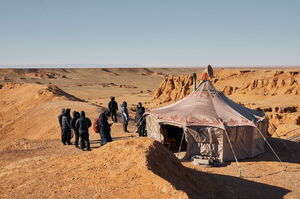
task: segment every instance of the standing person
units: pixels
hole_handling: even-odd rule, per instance
[[[125,101],[120,105],[121,107],[121,113],[123,126],[123,130],[124,132],[128,132],[127,128],[129,119],[129,116],[127,106],[127,102]]]
[[[146,119],[143,115],[140,121],[139,120],[138,133],[140,137],[145,137],[147,136],[146,127]]]
[[[71,127],[70,123],[72,118],[71,119],[70,113],[70,109],[66,109],[62,117],[62,141],[64,145],[69,144],[67,145],[72,145],[71,141],[70,143],[71,137]]]
[[[77,127],[76,129],[75,123],[76,125],[76,121],[80,118],[80,116],[79,112],[75,111],[73,111],[73,117],[71,121],[71,128],[74,132],[75,138],[75,147],[79,148],[78,147],[79,137],[79,132]]]
[[[58,115],[58,121],[60,126],[61,132],[61,137],[62,135],[62,118],[64,114],[65,110],[65,108],[62,108],[61,114]]]
[[[145,136],[145,119],[143,115],[144,115],[145,111],[145,109],[139,101],[139,105],[138,103],[139,107],[138,110],[136,112],[136,119],[137,131],[139,134],[139,136]]]
[[[112,141],[111,134],[111,124],[108,123],[108,121],[109,111],[106,111],[100,114],[98,122],[99,122],[98,127],[99,125],[100,129],[99,133],[101,138],[101,142],[100,145],[102,146],[106,144],[107,142],[111,142]]]
[[[83,151],[85,147],[86,147],[88,151],[91,151],[90,146],[89,138],[89,134],[88,130],[90,126],[91,127],[92,124],[89,118],[85,117],[85,112],[83,111],[80,112],[80,117],[76,122],[75,127],[78,129],[80,138],[80,146]]]
[[[117,122],[117,117],[118,105],[116,101],[115,102],[115,98],[116,97],[112,96],[109,98],[111,99],[109,103],[108,104],[108,108],[110,112],[112,121],[115,122]]]

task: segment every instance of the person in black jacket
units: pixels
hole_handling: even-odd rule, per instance
[[[60,126],[61,132],[61,136],[62,134],[62,118],[64,114],[65,110],[65,108],[63,108],[61,112],[62,113],[58,115],[58,121]]]
[[[80,118],[80,116],[79,112],[75,111],[73,111],[73,118],[71,120],[71,129],[73,130],[75,137],[75,147],[79,148],[78,147],[79,137],[79,132],[77,127],[76,129],[75,123],[76,125],[76,121]]]
[[[61,120],[62,122],[61,121],[62,133],[62,142],[64,145],[69,144],[67,145],[72,145],[71,141],[70,143],[71,137],[71,127],[70,123],[72,118],[71,119],[70,113],[70,109],[66,109],[63,115]]]
[[[102,146],[106,144],[107,142],[111,142],[112,141],[111,134],[111,124],[108,123],[108,119],[109,113],[110,112],[106,111],[100,114],[98,122],[99,122],[98,127],[99,125],[100,130],[99,132],[101,140],[100,145]]]
[[[145,109],[140,102],[140,105],[137,111],[136,112],[136,117],[137,131],[140,137],[142,136],[146,136],[145,133],[145,129],[146,121],[144,117]]]
[[[90,149],[89,134],[88,130],[91,126],[92,124],[90,119],[86,117],[85,118],[85,113],[86,112],[82,111],[80,113],[80,118],[76,121],[75,126],[78,129],[80,138],[80,146],[83,151],[85,148],[86,147],[88,151],[92,150]]]
[[[117,117],[118,105],[116,101],[115,102],[115,97],[111,96],[110,99],[111,99],[109,103],[108,104],[109,113],[111,114],[111,118],[113,122],[117,122]]]

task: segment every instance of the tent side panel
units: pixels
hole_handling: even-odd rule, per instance
[[[185,159],[190,159],[192,156],[201,154],[202,155],[210,157],[214,157],[218,159],[222,162],[223,162],[223,138],[224,132],[222,129],[214,127],[208,127],[194,126],[192,127],[188,127],[185,132],[186,138],[187,144],[188,142],[186,157],[185,155]]]
[[[200,150],[199,145],[189,131],[189,129],[188,128],[184,128],[185,139],[187,143],[187,148],[185,156],[184,155],[183,160],[187,160],[190,161],[192,157],[192,156],[197,155],[199,154]]]
[[[244,126],[240,127],[233,127],[226,129],[227,132],[234,151],[237,158],[239,159],[243,159],[251,157],[253,157],[252,148],[253,136],[253,132],[254,128],[252,127],[247,126]],[[224,140],[223,155],[224,161],[230,161],[234,160],[234,156],[226,135],[224,135]]]
[[[163,142],[164,138],[162,134],[161,133],[161,128],[159,123],[157,119],[151,115],[148,115],[146,118],[146,123],[147,137],[149,137],[156,140],[160,142]]]
[[[253,157],[264,152],[265,151],[264,146],[265,146],[265,142],[263,138],[260,133],[259,133],[257,129],[254,129],[253,133],[252,148],[252,157]],[[267,136],[268,123],[267,120],[260,121],[257,125],[258,128],[265,137]]]

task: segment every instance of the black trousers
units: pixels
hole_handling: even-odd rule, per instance
[[[90,133],[81,133],[79,134],[80,138],[80,146],[82,149],[87,148],[88,150],[90,149],[89,134]]]
[[[110,129],[105,131],[100,131],[100,134],[99,132],[101,141],[100,144],[101,146],[105,145],[107,142],[111,142],[112,140],[110,132]]]
[[[75,138],[75,146],[78,147],[79,143],[79,134],[78,130],[74,129],[73,130]]]
[[[71,136],[71,130],[69,129],[62,129],[61,136],[61,140],[63,144],[68,144],[66,143],[70,144]]]
[[[117,122],[117,111],[111,111],[110,114],[111,114],[111,118],[113,122]]]
[[[107,142],[107,140],[104,132],[100,132],[99,135],[100,133],[100,138],[101,140],[100,145],[102,146],[106,144]]]
[[[140,137],[142,137],[146,136],[145,127],[144,125],[139,125],[138,128],[138,132]]]
[[[124,132],[128,132],[127,128],[128,124],[128,122],[123,122],[123,130]]]

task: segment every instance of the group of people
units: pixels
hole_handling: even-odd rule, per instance
[[[70,115],[70,109],[62,109],[62,113],[58,116],[58,120],[61,128],[61,140],[64,145],[69,144],[67,145],[72,145],[71,140],[73,136],[72,135],[76,136],[75,137],[75,147],[80,148],[83,150],[86,148],[88,150],[92,150],[90,149],[89,134],[88,129],[90,128],[92,124],[90,119],[86,117],[85,116],[85,112],[83,111],[79,112],[75,111],[73,111],[73,119]],[[70,132],[73,131],[73,134]],[[79,139],[80,141],[80,146],[79,143]]]
[[[62,113],[58,116],[58,120],[61,128],[61,140],[64,145],[72,145],[71,140],[74,135],[75,139],[75,147],[80,148],[83,150],[91,150],[90,146],[89,137],[89,129],[92,125],[91,120],[85,116],[85,111],[78,112],[73,110],[73,118],[70,114],[71,109],[62,109]],[[111,131],[111,126],[113,125],[108,122],[108,118],[110,115],[113,122],[117,122],[118,103],[115,101],[115,97],[111,97],[108,106],[108,110],[101,113],[94,123],[94,131],[100,134],[101,139],[100,144],[102,146],[108,142],[112,142]],[[144,115],[145,109],[140,102],[137,104],[136,111],[135,120],[137,127],[137,133],[141,136],[147,136],[145,128],[146,126],[146,121]],[[128,125],[129,117],[126,100],[120,105],[121,109],[121,116],[123,127],[123,131],[128,134]]]
[[[144,116],[145,110],[145,108],[143,107],[141,102],[140,101],[137,105],[135,112],[136,112],[135,119],[135,120],[137,127],[137,132],[139,135],[140,136],[147,136],[146,131],[146,121]],[[127,130],[128,125],[129,117],[127,105],[127,102],[125,101],[120,105],[121,109],[121,118],[123,126],[123,131],[126,133],[128,133],[128,128]],[[109,112],[111,116],[111,120],[114,122],[118,122],[117,121],[118,103],[115,100],[115,96],[111,96],[108,105]]]

